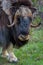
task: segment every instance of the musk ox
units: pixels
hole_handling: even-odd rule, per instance
[[[14,55],[13,50],[13,46],[17,47],[15,48],[20,48],[22,46],[26,44],[30,37],[29,32],[31,25],[32,27],[36,27],[34,24],[34,26],[30,23],[32,23],[32,17],[33,13],[32,12],[28,7],[23,5],[24,6],[19,7],[19,9],[17,9],[17,10],[14,16],[13,15],[13,20],[12,24],[9,24],[9,20],[8,17],[5,12],[1,9],[0,10],[0,46],[1,44],[3,48],[2,51],[2,57],[3,57],[7,58],[10,62],[14,62],[12,61],[17,62],[18,61],[17,57]]]
[[[16,11],[15,11],[15,7],[13,11],[14,11],[13,20],[12,22],[9,21],[8,15],[3,10],[3,9],[0,8],[0,45],[2,45],[3,46],[3,49],[2,49],[2,57],[4,57],[8,59],[8,61],[10,61],[10,62],[17,62],[18,60],[17,57],[14,55],[14,53],[13,53],[13,46],[15,46],[16,48],[20,48],[21,46],[25,45],[29,39],[30,37],[29,32],[30,31],[30,27],[37,27],[32,25],[31,23],[32,23],[33,12],[34,13],[35,9],[33,8],[33,9],[29,8],[23,4],[23,5],[21,5],[21,6],[19,5],[19,7],[17,7]],[[15,4],[14,4],[15,5]],[[16,6],[15,6],[16,7]],[[13,13],[13,12],[12,12]]]

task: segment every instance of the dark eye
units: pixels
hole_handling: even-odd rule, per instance
[[[29,20],[32,21],[32,19],[33,18],[29,17]]]
[[[20,17],[17,17],[17,24],[20,24]]]

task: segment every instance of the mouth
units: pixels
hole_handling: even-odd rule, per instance
[[[18,37],[18,39],[22,41],[26,41],[30,39],[30,35],[22,35],[21,33]]]

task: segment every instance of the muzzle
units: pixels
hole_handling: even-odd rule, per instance
[[[30,35],[22,35],[21,33],[18,37],[18,39],[22,41],[26,41],[30,39]]]

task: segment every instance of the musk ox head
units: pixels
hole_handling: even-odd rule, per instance
[[[32,12],[31,11],[28,7],[22,6],[16,11],[14,18],[14,20],[13,24],[9,25],[12,26],[14,25],[16,30],[16,32],[18,39],[20,39],[22,41],[28,40],[29,38],[29,31],[30,25],[32,21]]]
[[[15,18],[14,21],[16,24],[15,29],[16,27],[17,35],[19,40],[24,41],[29,39],[29,31],[30,25],[32,21],[32,13],[30,9],[25,7],[20,7],[19,10],[18,9],[15,15],[16,20]]]
[[[30,27],[32,20],[32,15],[33,15],[31,10],[27,7],[25,6],[23,6],[19,7],[19,8],[16,12],[15,14],[13,23],[10,25],[7,26],[12,28],[13,26],[13,32],[12,30],[13,34],[15,40],[16,38],[16,40],[19,46],[19,43],[21,46],[23,42],[24,45],[24,42],[28,41],[30,37],[29,33],[30,29]],[[21,44],[21,42],[22,42],[22,43]]]

